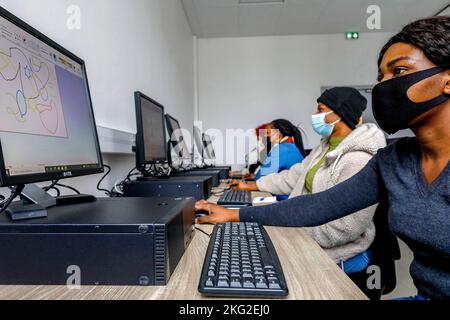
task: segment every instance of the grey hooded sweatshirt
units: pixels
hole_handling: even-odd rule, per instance
[[[316,174],[313,183],[313,192],[318,193],[329,189],[343,182],[352,177],[365,167],[378,150],[386,146],[386,140],[382,131],[374,124],[365,124],[355,129],[350,135],[345,138],[337,148],[326,156],[325,162]],[[310,236],[319,244],[336,263],[345,261],[367,250],[371,245],[375,237],[375,226],[373,222],[373,218],[377,205],[375,205],[338,220],[317,227],[305,229]],[[329,149],[327,141],[323,140],[321,144],[301,163],[294,166],[289,170],[284,171],[278,174],[274,174],[261,178],[257,183],[259,190],[277,195],[289,194],[291,198],[303,195],[309,194],[305,186],[306,176],[310,169],[322,159]],[[298,215],[303,214],[299,209]]]

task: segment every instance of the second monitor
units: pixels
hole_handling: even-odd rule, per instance
[[[161,168],[170,168],[170,160],[167,143],[166,135],[164,106],[140,92],[135,92],[135,100],[137,125],[136,144],[136,167],[143,175],[134,181],[129,181],[124,184],[124,196],[129,197],[192,197],[197,200],[209,198],[212,186],[212,176],[206,175],[191,177],[175,177],[167,171]]]
[[[136,115],[137,121],[136,147],[136,164],[138,169],[140,170],[144,169],[146,165],[153,164],[163,164],[168,163],[168,150],[166,142],[166,135],[164,123],[165,119],[164,114],[164,107],[154,100],[139,92],[135,92]]]

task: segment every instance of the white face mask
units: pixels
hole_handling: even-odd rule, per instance
[[[340,119],[335,122],[330,124],[326,123],[326,116],[330,114],[334,113],[334,111],[329,111],[331,112],[327,112],[313,115],[312,118],[312,126],[315,132],[322,136],[323,136],[327,138],[331,136],[334,130],[335,125],[341,121],[341,119]]]

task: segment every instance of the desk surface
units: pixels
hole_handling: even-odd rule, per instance
[[[287,299],[310,300],[343,300],[368,299],[352,281],[348,278],[316,243],[300,228],[282,228],[266,227],[279,256],[285,275],[290,293]],[[63,286],[0,286],[0,299],[57,299],[70,300],[74,299],[101,300],[107,299],[134,300],[168,299],[173,300],[189,300],[206,299],[197,290],[204,259],[209,241],[208,237],[201,232],[197,232],[191,244],[179,264],[166,287],[142,287],[126,286],[122,287],[100,286],[88,286],[71,290]],[[212,232],[213,226],[197,226],[208,233]],[[254,196],[262,196],[257,192]]]

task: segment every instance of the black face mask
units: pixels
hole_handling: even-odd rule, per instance
[[[420,103],[416,103],[410,100],[408,96],[408,91],[412,86],[421,81],[449,69],[450,65],[437,67],[396,78],[383,82],[377,85],[372,92],[373,102],[373,113],[377,122],[383,130],[390,134],[393,134],[408,127],[411,122],[421,115],[440,105],[450,99],[449,95],[443,94],[433,99]]]

